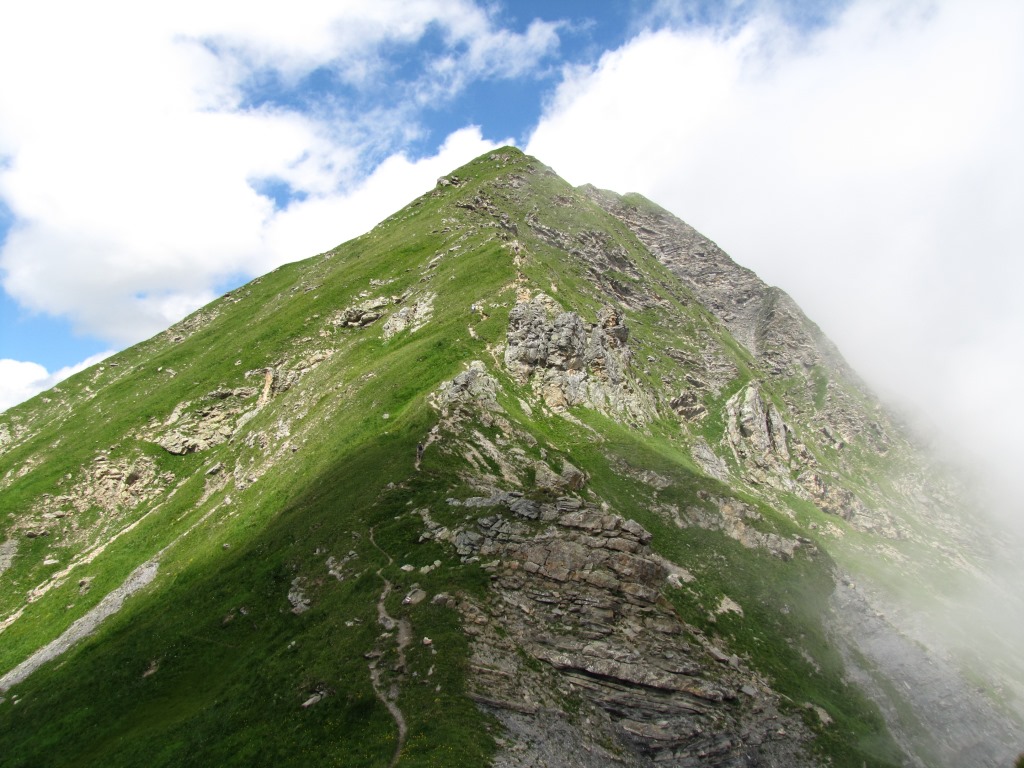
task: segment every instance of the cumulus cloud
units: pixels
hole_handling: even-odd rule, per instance
[[[45,367],[33,362],[8,359],[0,359],[0,413],[11,407],[32,397],[54,386],[68,377],[97,363],[114,353],[114,352],[109,350],[90,357],[76,365],[64,367],[50,374]]]
[[[1016,296],[1024,277],[1017,229],[1024,193],[1024,6],[1011,0],[959,3],[858,1],[850,3],[829,25],[801,31],[772,14],[749,15],[726,30],[704,26],[666,27],[645,31],[592,66],[568,69],[526,148],[573,182],[641,192],[683,217],[768,281],[788,290],[885,396],[923,408],[944,437],[1010,479],[1020,458],[1015,438],[1024,430],[1024,410],[1007,408],[1024,368],[1019,346],[1024,335],[1024,303]]]
[[[218,285],[333,246],[343,237],[357,234],[431,184],[439,163],[458,165],[491,146],[473,127],[453,134],[434,156],[412,162],[399,151],[418,132],[416,94],[436,82],[438,97],[448,98],[473,79],[509,77],[527,72],[558,46],[556,25],[537,21],[521,33],[503,28],[491,13],[469,0],[311,2],[292,7],[270,2],[178,3],[153,6],[111,1],[95,3],[14,4],[0,12],[0,70],[19,75],[0,79],[0,198],[14,219],[0,252],[3,288],[27,310],[69,317],[76,330],[120,345],[140,340],[214,297]],[[381,50],[414,43],[435,32],[441,38],[430,54],[455,61],[458,79],[437,71],[433,61],[419,61],[403,82]],[[353,102],[325,96],[314,106],[301,102],[304,80],[319,72],[366,91]],[[286,200],[273,200],[268,183],[289,191]]]

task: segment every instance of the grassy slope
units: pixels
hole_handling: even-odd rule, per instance
[[[37,397],[12,415],[39,430],[33,439],[3,456],[0,476],[41,451],[46,462],[4,491],[0,512],[18,514],[105,448],[115,457],[145,450],[182,483],[171,499],[88,567],[97,579],[88,595],[80,596],[74,579],[35,604],[0,638],[0,669],[6,669],[59,633],[132,570],[231,494],[232,500],[165,554],[156,585],[133,599],[92,638],[15,689],[21,701],[0,703],[0,751],[10,765],[111,765],[262,764],[387,765],[395,741],[394,723],[373,695],[363,655],[375,645],[379,570],[396,585],[387,608],[394,617],[408,612],[416,634],[433,638],[436,657],[415,643],[409,651],[410,680],[399,701],[411,724],[402,766],[483,764],[493,748],[489,722],[460,695],[466,650],[454,611],[424,603],[409,609],[400,600],[414,581],[429,592],[485,589],[486,577],[435,544],[418,544],[417,506],[438,506],[459,487],[458,467],[440,463],[428,452],[421,473],[411,471],[415,445],[435,422],[423,396],[472,359],[491,360],[486,346],[503,341],[515,270],[494,226],[453,204],[510,170],[483,158],[456,172],[468,185],[420,199],[372,231],[333,252],[277,270],[200,312],[209,322],[179,343],[166,334],[119,354],[102,374],[89,370],[63,384],[50,404]],[[559,418],[526,419],[515,400],[527,394],[502,375],[505,405],[545,446],[591,472],[593,492],[655,532],[654,546],[699,576],[693,588],[671,596],[682,617],[730,643],[798,705],[808,701],[828,709],[838,725],[821,731],[818,747],[840,765],[886,765],[895,756],[876,713],[842,684],[836,660],[822,637],[821,612],[830,587],[827,556],[784,562],[742,548],[719,534],[678,529],[653,512],[658,503],[698,504],[697,490],[729,491],[694,471],[675,421],[657,421],[644,435],[591,413],[578,413],[605,437],[604,443]],[[180,458],[126,436],[153,417],[163,420],[177,404],[222,386],[255,385],[242,374],[330,344],[338,351],[246,425],[245,432],[268,431],[288,416],[298,449],[245,491],[221,490],[197,507],[207,466],[260,457],[238,441]],[[672,305],[629,318],[638,357],[679,342],[695,326],[725,335],[679,284],[600,210],[578,198],[572,207],[539,209],[543,222],[567,230],[606,230]],[[520,192],[487,187],[499,205],[519,205],[518,237],[530,247],[525,277],[589,319],[605,301],[579,264],[530,236]],[[379,325],[318,336],[331,312],[358,303],[360,292],[398,294],[405,290],[437,292],[433,321],[415,333],[382,341]],[[4,615],[19,603],[25,588],[41,581],[46,540],[23,541],[13,567],[2,578]],[[668,475],[675,483],[659,495],[614,469],[621,460]],[[560,179],[540,172],[528,181],[538,199],[575,194]],[[314,608],[296,617],[285,597],[294,578],[303,577]],[[723,593],[744,605],[744,619],[707,616]],[[356,552],[341,583],[326,574],[325,559]],[[437,559],[446,564],[428,575],[405,573],[399,564],[425,565]],[[790,521],[766,508],[764,526],[785,532]],[[731,345],[740,372],[736,387],[750,375],[750,361]],[[314,691],[326,688],[331,694],[309,710],[298,706]],[[470,317],[469,305],[489,301],[486,320]],[[392,565],[368,542],[371,528]],[[425,264],[442,251],[447,255],[428,272]],[[370,279],[396,281],[382,288],[370,287]],[[662,371],[650,366],[652,385]]]

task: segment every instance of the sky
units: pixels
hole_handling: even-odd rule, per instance
[[[686,220],[767,281],[788,291],[882,396],[911,411],[939,445],[973,457],[980,469],[1011,482],[1018,471],[1024,416],[1017,394],[1024,371],[1024,266],[1019,228],[1024,212],[1024,5],[1017,0],[636,0],[610,3],[587,0],[335,0],[331,2],[40,2],[0,7],[0,411],[115,351],[149,337],[215,297],[283,263],[325,251],[361,233],[432,186],[436,178],[493,147],[512,143],[535,155],[572,183],[643,193]]]

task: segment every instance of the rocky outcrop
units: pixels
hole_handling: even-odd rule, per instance
[[[383,328],[383,335],[386,340],[397,334],[407,330],[411,333],[419,329],[429,321],[433,313],[433,305],[436,295],[432,293],[428,293],[407,306],[403,307],[391,315],[385,322]]]
[[[877,402],[834,345],[783,290],[766,285],[754,272],[737,264],[719,246],[676,217],[656,205],[640,198],[625,198],[586,185],[580,191],[630,228],[637,239],[687,285],[702,305],[713,313],[774,380],[802,380],[802,391],[794,395],[790,405],[803,421],[838,426],[851,437],[864,433],[869,422],[879,422],[874,412]],[[892,440],[888,435],[881,442]]]
[[[234,433],[238,419],[247,408],[245,401],[255,397],[259,391],[253,387],[218,390],[207,395],[206,400],[214,402],[192,409],[190,401],[179,404],[163,424],[164,430],[150,439],[175,456],[198,452],[226,442]]]
[[[777,491],[789,492],[813,503],[824,512],[841,517],[857,529],[890,538],[902,538],[903,534],[890,514],[884,510],[871,508],[854,493],[827,472],[784,420],[775,404],[765,399],[757,384],[750,384],[731,397],[726,404],[726,432],[724,441],[732,453],[745,480],[756,485],[766,486]]]
[[[453,531],[428,522],[425,538],[451,542],[465,560],[479,559],[492,574],[495,598],[483,604],[464,598],[459,605],[473,643],[471,694],[526,739],[499,756],[498,765],[525,765],[524,756],[544,752],[568,709],[582,710],[579,719],[586,722],[575,738],[586,745],[587,761],[580,763],[568,755],[547,765],[713,766],[754,765],[801,766],[814,764],[802,751],[810,736],[799,719],[780,713],[778,699],[764,680],[681,621],[661,593],[681,583],[684,572],[654,555],[648,546],[652,536],[640,525],[573,498],[561,497],[554,503],[538,503],[515,493],[499,492],[491,496],[448,501],[459,506],[494,509],[471,528]]]
[[[563,251],[584,267],[591,280],[602,288],[603,294],[613,297],[627,307],[639,310],[655,305],[658,301],[654,294],[642,289],[643,277],[626,248],[608,233],[600,230],[564,231],[556,227],[545,224],[535,211],[526,216],[526,221],[535,237],[548,245]],[[572,204],[571,198],[562,198],[560,203],[556,197],[556,203],[561,205]]]
[[[316,368],[334,354],[334,349],[330,348],[311,349],[289,360],[280,361],[273,366],[268,368],[249,371],[245,374],[246,378],[263,378],[263,385],[257,407],[261,407],[267,403],[271,397],[287,391],[297,384],[301,378]],[[227,390],[237,393],[241,390]],[[247,387],[240,391],[248,391]],[[243,416],[242,424],[246,420]]]
[[[834,346],[783,291],[766,285],[754,272],[737,264],[716,244],[676,217],[646,200],[633,204],[615,194],[586,186],[581,189],[596,203],[628,226],[644,246],[683,280],[704,306],[720,319],[739,342],[776,374],[801,373],[817,364],[824,364],[852,380],[854,375]]]
[[[175,343],[182,341],[213,322],[220,315],[220,309],[211,305],[199,310],[167,329],[164,333],[164,337]],[[226,301],[239,300],[229,293],[221,298]]]
[[[567,461],[563,461],[561,474],[557,474],[543,461],[534,462],[535,479],[534,483],[538,488],[549,491],[562,491],[566,490],[575,491],[581,489],[588,479],[585,473]]]
[[[122,513],[159,498],[174,480],[174,475],[169,473],[159,474],[156,463],[147,456],[141,455],[131,459],[124,457],[112,459],[105,453],[100,453],[74,476],[70,475],[60,481],[58,492],[42,494],[32,506],[31,513],[18,523],[27,535],[35,536],[52,531],[62,538],[86,536],[88,530],[104,524],[104,518],[91,522],[86,528],[82,528],[77,516],[96,508],[115,519]]]
[[[312,603],[305,590],[305,577],[298,576],[292,580],[287,596],[288,601],[291,606],[291,613],[298,615],[310,609]]]
[[[792,459],[789,445],[792,433],[774,403],[766,402],[757,384],[752,383],[743,388],[726,402],[726,441],[739,466],[744,469],[747,477],[752,482],[766,484],[781,490],[792,490],[795,484],[790,476],[792,467],[798,464]]]
[[[809,540],[803,537],[787,538],[770,531],[762,531],[755,526],[765,519],[754,507],[737,499],[712,496],[702,492],[697,494],[704,503],[689,505],[681,511],[674,507],[666,509],[678,527],[696,527],[708,530],[720,531],[749,549],[764,549],[772,554],[785,560],[791,559],[799,547],[813,548]]]
[[[576,313],[562,311],[550,296],[540,293],[530,300],[518,302],[510,313],[504,359],[506,367],[520,383],[530,382],[545,404],[556,412],[564,412],[573,407],[582,406],[644,424],[653,417],[653,405],[649,394],[636,385],[629,374],[632,358],[628,345],[629,331],[617,309],[609,306],[600,310],[596,323],[587,323]]]
[[[488,373],[483,361],[472,361],[466,370],[459,374],[450,381],[443,384],[432,396],[432,404],[447,419],[463,420],[481,414],[487,420],[487,414],[498,414],[504,410],[497,401],[498,381]],[[484,420],[485,427],[491,425]]]
[[[368,298],[358,304],[341,310],[333,315],[330,322],[334,327],[355,328],[364,327],[378,320],[385,314],[384,310],[396,302],[393,297],[378,296],[378,297]]]
[[[482,361],[472,361],[465,370],[430,394],[428,401],[441,417],[417,448],[416,467],[427,451],[439,450],[443,453],[460,456],[472,468],[462,476],[471,486],[490,489],[501,483],[519,486],[532,463],[521,446],[536,444],[536,440],[510,420],[497,398],[501,386]],[[481,427],[497,427],[500,433],[492,438],[485,435]],[[491,474],[496,467],[499,475]]]
[[[729,468],[722,458],[717,455],[704,438],[697,438],[691,447],[691,455],[697,465],[709,476],[722,482],[727,482],[729,475]]]
[[[333,348],[322,348],[303,351],[293,357],[278,361],[273,366],[245,371],[245,379],[257,379],[261,386],[221,387],[207,394],[197,401],[189,400],[179,403],[161,424],[154,419],[139,435],[142,439],[155,443],[176,456],[201,452],[227,442],[275,397],[291,389],[305,376],[334,354]],[[280,430],[287,434],[287,427]]]

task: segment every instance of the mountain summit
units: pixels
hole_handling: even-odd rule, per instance
[[[690,227],[643,197],[569,185],[534,158],[503,147],[438,180],[436,187],[364,235],[322,255],[281,267],[210,304],[161,334],[0,415],[0,749],[10,766],[340,765],[345,766],[993,766],[1010,764],[1020,729],[1021,668],[1003,666],[996,684],[984,656],[1000,639],[977,636],[972,657],[950,632],[937,636],[919,617],[986,568],[992,545],[963,512],[963,491],[931,463],[787,294],[766,284]]]

